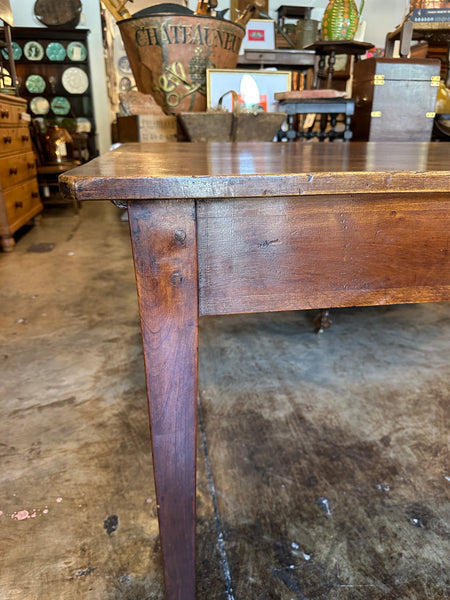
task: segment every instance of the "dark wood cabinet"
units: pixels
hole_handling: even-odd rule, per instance
[[[88,158],[92,158],[98,154],[95,143],[95,125],[91,75],[89,68],[89,52],[88,39],[89,29],[76,29],[66,30],[47,28],[24,28],[16,27],[13,31],[13,48],[20,96],[27,100],[27,110],[33,118],[46,125],[60,123],[69,130],[71,134],[88,133]]]

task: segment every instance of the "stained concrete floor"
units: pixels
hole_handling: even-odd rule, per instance
[[[202,319],[200,338],[200,418],[198,502],[198,598],[204,600],[367,600],[441,600],[450,598],[449,571],[450,470],[448,440],[450,385],[450,305],[432,304],[335,310],[333,327],[321,335],[313,334],[310,311]],[[71,207],[46,209],[41,225],[25,231],[12,254],[0,254],[0,532],[0,600],[162,600],[163,593],[137,304],[127,224],[112,204],[85,204],[77,217]]]

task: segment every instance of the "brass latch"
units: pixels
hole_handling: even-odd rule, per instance
[[[376,118],[378,118],[382,116],[382,112],[380,111],[372,111],[371,113],[371,117]]]
[[[431,87],[439,87],[440,83],[440,76],[432,76],[431,79],[431,84],[430,82]]]
[[[378,75],[374,75],[374,82],[373,80],[374,85],[384,85],[385,81],[385,75],[383,74],[376,74]]]
[[[436,114],[435,112],[427,112],[426,114],[426,118],[434,118]]]

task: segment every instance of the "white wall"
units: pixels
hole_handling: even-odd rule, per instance
[[[367,27],[364,41],[372,42],[376,47],[384,47],[385,39],[387,33],[394,30],[401,22],[406,10],[410,5],[409,0],[365,0],[362,19],[367,22]],[[272,18],[276,19],[277,15],[276,9],[281,5],[294,6],[309,6],[313,8],[312,13],[312,19],[321,20],[324,10],[328,4],[328,0],[269,0],[269,13]],[[144,8],[150,4],[145,0],[134,0],[133,3],[128,4],[128,8],[132,14]],[[219,0],[218,10],[222,10],[230,6],[230,0]],[[197,5],[197,0],[188,0],[190,9],[194,11]],[[361,4],[361,0],[354,0],[359,10]]]
[[[89,40],[89,62],[94,103],[94,111],[97,133],[97,146],[101,154],[110,148],[111,142],[108,102],[105,73],[101,24],[100,15],[100,3],[95,0],[82,0],[83,13],[78,27],[90,29]],[[34,16],[34,7],[36,0],[10,0],[14,19],[14,26],[23,27],[44,27]]]

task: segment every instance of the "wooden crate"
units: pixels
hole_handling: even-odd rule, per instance
[[[152,115],[136,115],[121,117],[117,117],[117,129],[118,141],[123,143],[132,142],[174,142],[178,141],[177,124],[177,120],[175,116],[158,115]]]

